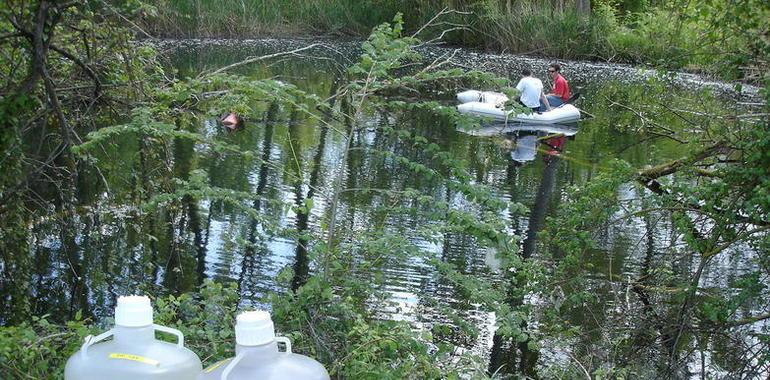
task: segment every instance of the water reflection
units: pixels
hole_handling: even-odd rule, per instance
[[[319,181],[321,170],[322,160],[325,149],[329,128],[324,125],[319,127],[321,131],[320,134],[320,140],[314,157],[312,161],[313,168],[310,174],[307,196],[303,199],[301,193],[301,189],[297,187],[297,197],[295,202],[300,209],[297,216],[296,229],[298,234],[297,247],[295,253],[294,276],[291,284],[291,288],[294,292],[307,282],[310,268],[309,269],[308,247],[309,239],[307,236],[310,212],[309,207],[312,203],[307,203],[314,199],[315,192],[321,182]],[[334,105],[332,101],[331,108]]]
[[[523,242],[520,254],[523,259],[530,259],[535,255],[538,242],[538,234],[542,229],[546,215],[552,211],[554,206],[549,204],[553,192],[556,185],[556,173],[560,162],[559,155],[565,148],[566,137],[561,134],[540,138],[535,134],[517,135],[515,142],[515,146],[512,151],[507,180],[513,198],[521,188],[517,183],[517,175],[523,163],[534,160],[538,151],[544,165],[533,203],[530,207],[530,213],[525,231],[517,220],[512,226],[515,235],[527,234]],[[536,367],[540,353],[529,344],[529,338],[517,343],[512,342],[495,333],[490,355],[489,373],[514,371],[525,375],[531,378],[538,378]],[[511,296],[508,301],[513,309],[523,306],[525,300],[519,296]],[[526,332],[527,326],[526,320],[521,326]]]
[[[594,128],[589,136],[582,133],[568,144],[563,137],[520,133],[516,145],[530,150],[514,154],[500,143],[500,137],[472,136],[457,132],[453,125],[443,125],[434,115],[417,110],[398,115],[381,112],[368,115],[363,125],[347,124],[341,134],[276,103],[266,106],[263,120],[250,120],[244,128],[227,134],[210,121],[190,120],[180,125],[256,153],[253,157],[205,150],[186,140],[176,140],[168,153],[151,148],[152,141],[129,137],[106,152],[126,159],[106,181],[114,197],[129,205],[147,202],[153,189],[173,187],[159,173],[170,169],[179,178],[192,181],[199,175],[211,187],[236,190],[252,194],[254,199],[242,204],[198,198],[192,194],[157,210],[141,213],[130,208],[107,211],[99,194],[104,190],[99,181],[79,183],[83,195],[81,208],[71,212],[62,207],[60,222],[41,223],[33,229],[32,257],[35,266],[17,266],[31,273],[33,291],[39,296],[33,310],[39,314],[54,312],[57,319],[67,319],[78,310],[100,317],[114,305],[116,295],[140,292],[155,294],[189,292],[207,278],[238,283],[244,305],[257,305],[268,292],[296,289],[308,279],[314,267],[307,253],[313,236],[323,235],[321,220],[328,200],[322,189],[328,189],[343,156],[346,132],[353,131],[352,150],[347,157],[343,182],[346,189],[396,189],[415,188],[460,209],[472,209],[472,202],[438,181],[433,181],[402,167],[393,157],[404,157],[419,162],[431,161],[428,153],[383,132],[382,126],[403,128],[434,143],[454,157],[465,160],[474,181],[490,186],[499,197],[529,205],[532,211],[525,219],[508,215],[511,233],[525,237],[521,255],[526,258],[537,256],[537,236],[547,215],[558,206],[558,194],[565,186],[590,179],[597,163],[614,154],[615,140],[627,138],[606,129]],[[478,274],[494,282],[507,280],[487,266],[489,252],[472,237],[447,231],[435,241],[426,239],[418,230],[432,222],[416,213],[388,213],[392,199],[378,192],[345,191],[340,200],[338,228],[363,233],[381,226],[421,248],[422,255],[405,254],[376,263],[394,306],[382,311],[384,316],[408,320],[425,329],[440,324],[456,326],[444,311],[451,310],[483,330],[476,339],[455,329],[437,334],[435,338],[486,353],[492,346],[492,371],[503,363],[531,374],[539,352],[529,352],[526,343],[512,346],[493,334],[494,316],[480,308],[471,295],[465,294],[426,261],[431,257],[453,264],[460,272]],[[313,93],[327,96],[335,91],[334,71],[320,63],[291,60],[268,66],[243,68],[241,73],[257,78],[282,77]],[[259,52],[245,51],[222,53],[196,51],[180,53],[174,58],[181,75],[190,75],[205,67],[225,64]],[[295,272],[290,284],[277,283],[277,274],[287,267]],[[627,151],[628,156],[643,155],[633,149]],[[296,206],[292,211],[284,208],[287,203]],[[4,300],[12,290],[3,288]],[[91,213],[86,207],[103,208]],[[513,305],[524,300],[510,299]]]
[[[243,255],[240,271],[238,278],[238,284],[245,298],[254,299],[260,295],[254,291],[253,284],[248,283],[249,280],[255,278],[260,269],[260,259],[268,254],[264,245],[264,228],[261,228],[259,221],[253,218],[249,224],[247,235],[247,243]],[[270,167],[269,165],[272,149],[274,128],[278,114],[279,109],[277,103],[271,103],[265,116],[264,133],[261,149],[260,163],[258,171],[258,178],[255,193],[255,199],[252,205],[253,209],[258,212],[262,211],[263,207],[263,199],[267,186]]]

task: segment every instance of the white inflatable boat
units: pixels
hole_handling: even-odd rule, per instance
[[[493,123],[495,124],[482,126],[481,128],[469,129],[458,129],[459,131],[472,136],[488,137],[497,136],[518,132],[530,132],[548,134],[555,134],[567,136],[573,136],[577,134],[578,130],[577,125],[543,124],[515,123],[510,123],[506,124],[500,123]]]
[[[523,113],[516,113],[512,110],[505,110],[502,106],[508,99],[506,95],[499,93],[470,90],[462,92],[457,95],[457,99],[461,104],[456,107],[460,113],[483,117],[491,118],[495,120],[511,123],[544,124],[557,124],[574,123],[580,119],[580,110],[571,104],[566,104],[541,113],[534,112],[529,114]]]

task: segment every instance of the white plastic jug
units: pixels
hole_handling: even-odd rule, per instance
[[[328,380],[329,376],[324,367],[318,362],[308,357],[292,353],[290,341],[284,337],[275,337],[274,326],[269,313],[265,311],[242,312],[237,316],[235,329],[236,341],[236,356],[217,363],[206,369],[201,375],[199,380]],[[279,352],[277,341],[285,344],[286,352]]]
[[[65,380],[195,380],[203,367],[196,354],[184,347],[184,337],[179,330],[153,324],[153,313],[149,298],[142,296],[119,297],[115,311],[115,327],[110,330],[95,337],[91,336],[86,337],[81,349],[68,360],[65,369]],[[176,335],[178,340],[176,344],[155,340],[155,330]],[[103,343],[95,344],[111,336],[112,340]]]

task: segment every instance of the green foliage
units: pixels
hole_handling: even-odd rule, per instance
[[[448,378],[458,378],[462,374],[474,374],[468,369],[470,356],[453,363],[446,360],[452,352],[450,347],[440,347],[435,353],[430,347],[430,339],[415,332],[406,323],[374,319],[365,306],[377,283],[350,277],[350,268],[333,264],[330,275],[337,279],[331,283],[317,276],[313,277],[294,294],[273,297],[273,315],[281,331],[287,332],[294,342],[294,346],[326,363],[331,375],[340,378],[379,378],[396,379],[416,377],[429,379]],[[482,373],[475,373],[473,377],[480,377]]]
[[[434,99],[404,102],[397,89],[410,88],[427,94],[435,88],[454,93],[459,85],[504,84],[508,81],[478,71],[443,70],[438,66],[414,66],[420,59],[414,48],[421,41],[402,36],[403,22],[397,14],[393,24],[379,25],[365,44],[360,61],[348,69],[349,80],[337,95],[356,107],[355,112],[329,106],[317,96],[300,90],[293,85],[272,80],[258,80],[216,71],[180,80],[147,74],[148,82],[141,85],[143,95],[120,124],[103,127],[88,134],[85,141],[71,149],[76,158],[92,165],[109,177],[124,169],[133,174],[134,197],[125,198],[122,191],[111,194],[104,201],[131,206],[137,221],[149,214],[169,214],[169,219],[204,200],[231,205],[262,225],[260,235],[278,234],[274,217],[253,205],[266,199],[237,188],[214,185],[211,172],[198,166],[195,160],[182,161],[178,155],[194,148],[200,152],[267,165],[251,147],[239,146],[226,138],[201,131],[202,120],[211,120],[224,110],[236,112],[248,120],[257,120],[281,107],[291,109],[293,116],[311,119],[348,139],[340,120],[358,122],[363,113],[378,109],[412,110],[433,115],[447,128],[469,120]],[[458,355],[437,326],[437,337],[416,331],[407,322],[383,320],[378,311],[390,306],[385,288],[384,270],[398,262],[419,256],[431,263],[434,256],[405,237],[405,227],[376,222],[366,231],[340,231],[336,240],[297,230],[298,237],[318,240],[307,252],[316,272],[295,290],[272,295],[269,300],[278,331],[293,338],[295,350],[320,359],[337,378],[485,378],[484,366],[474,354]],[[385,219],[417,214],[427,222],[415,231],[418,238],[436,243],[446,234],[469,236],[481,246],[494,247],[518,273],[516,277],[521,289],[532,278],[526,265],[515,258],[515,242],[503,232],[502,210],[520,210],[499,199],[490,189],[475,183],[465,163],[428,138],[411,130],[408,124],[400,122],[380,126],[380,134],[391,143],[411,147],[420,155],[401,154],[378,146],[370,149],[419,184],[423,180],[465,198],[470,210],[451,203],[431,191],[418,191],[407,182],[385,188],[362,190],[379,193],[386,201],[373,212]],[[189,344],[208,364],[232,354],[232,320],[239,301],[236,288],[207,282],[197,292],[156,298],[156,321],[183,330]],[[451,281],[484,300],[484,308],[500,312],[504,335],[522,341],[531,337],[524,327],[524,311],[512,310],[505,300],[507,286],[493,286],[438,261],[434,262]],[[60,367],[76,342],[92,326],[81,324],[78,330],[51,344],[66,347],[44,361],[10,357],[14,370],[23,371],[28,367]],[[476,338],[472,324],[448,312],[447,319],[465,335]],[[272,204],[310,215],[315,204],[310,198],[299,204]],[[150,243],[158,240],[151,224],[137,224],[133,229]],[[18,334],[36,335],[44,327],[21,325],[22,330],[6,330],[9,340]],[[160,70],[152,65],[138,65],[153,74]],[[285,281],[292,275],[286,269],[278,278]],[[259,245],[260,236],[244,244]],[[131,80],[118,74],[114,80]],[[297,175],[289,170],[282,175]]]
[[[579,339],[573,345],[575,353],[608,350],[601,367],[593,357],[577,359],[595,376],[615,377],[632,376],[649,377],[672,369],[648,364],[658,358],[685,357],[687,350],[703,350],[715,359],[710,370],[753,373],[768,362],[760,362],[756,368],[742,359],[764,349],[743,346],[726,350],[720,342],[743,339],[746,334],[764,338],[768,333],[755,324],[767,315],[767,306],[755,302],[767,296],[767,267],[764,252],[767,246],[766,224],[770,210],[765,202],[765,192],[756,187],[768,176],[766,119],[750,117],[737,118],[726,116],[733,113],[709,94],[702,94],[697,103],[677,95],[665,82],[651,81],[642,91],[624,86],[606,86],[596,95],[613,101],[594,109],[616,134],[633,133],[646,138],[665,138],[671,142],[644,153],[645,166],[634,167],[623,161],[608,164],[599,157],[597,163],[605,168],[584,185],[571,189],[556,215],[550,218],[544,235],[554,264],[549,267],[550,301],[544,312],[544,332],[565,339]],[[620,241],[628,222],[643,226],[644,236],[635,238],[640,249],[624,248],[625,252],[639,252],[639,258],[621,256],[619,260],[638,260],[638,268],[621,278],[609,268],[596,268],[591,257],[610,254],[603,242],[608,234]],[[722,260],[735,260],[747,254],[748,267],[735,277],[725,275],[713,264]],[[574,325],[592,325],[581,319],[588,313],[605,335],[606,343],[586,342],[591,329],[577,330]],[[596,276],[606,277],[611,288],[605,297],[612,297],[614,307],[597,312],[607,301],[596,294]],[[643,98],[657,98],[660,103],[641,106]],[[672,245],[660,244],[661,236],[671,236]],[[682,263],[692,259],[693,268],[683,270]],[[677,343],[660,347],[656,339]],[[718,278],[704,279],[706,271]],[[632,326],[630,332],[618,326]],[[648,359],[639,359],[640,351]]]
[[[388,21],[408,4],[402,1],[382,1],[378,0],[356,1],[345,0],[332,2],[315,0],[300,2],[291,2],[271,0],[255,2],[195,0],[184,0],[180,1],[164,1],[156,5],[153,13],[146,13],[145,22],[155,35],[176,36],[232,37],[259,34],[279,35],[294,34],[300,32],[309,33],[328,32],[336,34],[365,36],[376,26]]]
[[[559,255],[558,266],[552,276],[565,279],[562,285],[571,295],[563,307],[582,307],[592,298],[590,294],[583,292],[586,280],[583,276],[585,271],[590,271],[591,265],[588,256],[592,250],[597,248],[592,232],[596,227],[604,225],[620,208],[622,204],[618,198],[620,187],[632,179],[633,173],[629,165],[622,161],[615,161],[584,187],[570,189],[571,198],[560,210],[558,217],[549,219],[549,224],[543,238],[558,250],[553,253]]]
[[[24,2],[5,2],[0,8],[0,32],[3,36],[0,58],[1,93],[0,98],[0,118],[2,125],[0,136],[0,168],[5,174],[0,182],[0,253],[3,262],[1,284],[2,289],[11,289],[11,296],[2,300],[0,319],[14,323],[29,318],[29,275],[32,265],[29,249],[28,233],[35,220],[51,217],[65,227],[69,224],[63,215],[73,216],[64,208],[75,202],[71,185],[78,180],[78,165],[68,151],[73,141],[126,110],[125,104],[115,100],[139,101],[149,84],[163,76],[152,68],[157,68],[153,49],[136,49],[129,43],[131,32],[124,26],[126,17],[116,14],[116,7],[129,16],[133,9],[132,2],[117,2],[90,1],[85,4],[49,2],[47,7],[41,7],[38,1]],[[43,199],[36,195],[40,188],[32,189],[40,183],[60,188],[56,199]],[[32,42],[37,38],[45,44],[37,50]]]
[[[681,8],[658,8],[636,15],[632,24],[621,27],[609,36],[606,57],[612,60],[635,63],[644,63],[652,66],[675,70],[685,68],[711,72],[733,79],[739,72],[730,72],[729,66],[735,66],[738,52],[750,42],[741,36],[721,30],[698,13],[709,6],[700,3],[699,7]],[[704,44],[704,37],[709,43]]]
[[[767,3],[759,0],[675,2],[671,3],[641,0],[593,1],[590,17],[578,14],[574,2],[542,2],[524,1],[503,3],[485,0],[457,4],[442,2],[424,2],[413,4],[399,0],[379,1],[269,1],[255,2],[188,0],[163,2],[157,6],[157,12],[144,12],[147,27],[162,35],[181,36],[221,36],[234,37],[258,35],[340,33],[363,37],[398,13],[406,13],[407,22],[415,29],[426,23],[446,6],[469,13],[445,15],[443,22],[423,30],[421,38],[428,39],[441,34],[446,25],[458,25],[464,27],[445,36],[447,41],[468,46],[480,46],[516,53],[530,53],[565,59],[586,59],[648,64],[673,69],[685,68],[713,73],[726,78],[745,78],[760,83],[763,76],[759,68],[769,55],[767,38],[755,38],[767,33],[765,21],[770,15]]]
[[[80,347],[85,336],[96,333],[97,329],[79,318],[69,322],[64,326],[49,322],[46,315],[39,317],[32,317],[30,321],[9,327],[0,327],[0,377],[10,379],[59,379],[63,378],[63,369],[68,357]]]
[[[537,54],[552,57],[571,59],[579,58],[584,59],[606,58],[604,52],[607,36],[614,31],[613,26],[614,20],[612,15],[605,12],[597,12],[589,18],[582,16],[574,10],[555,11],[545,8],[537,7],[516,13],[506,13],[485,15],[478,21],[479,27],[490,25],[494,31],[487,40],[487,44],[497,49],[515,52],[533,52]]]
[[[437,378],[486,377],[477,368],[472,357],[450,358],[454,348],[434,340],[438,350],[429,350],[430,337],[416,333],[406,323],[382,320],[372,311],[388,305],[381,270],[398,261],[418,257],[432,260],[430,254],[403,237],[401,229],[375,223],[365,231],[348,231],[338,244],[327,243],[317,245],[312,252],[321,269],[294,293],[272,298],[274,315],[287,330],[301,332],[295,340],[329,365],[333,376],[344,378]],[[424,194],[405,186],[363,190],[378,193],[386,200],[380,211],[388,218],[396,218],[400,215],[418,213],[427,225],[414,232],[427,241],[436,241],[438,233],[452,233],[471,236],[481,244],[498,247],[509,255],[514,248],[505,244],[508,240],[501,230],[500,211],[508,208],[508,204],[499,200],[485,187],[474,183],[462,162],[428,139],[410,130],[408,124],[382,127],[380,132],[395,144],[414,147],[423,157],[402,156],[376,147],[369,148],[370,152],[392,163],[401,172],[410,173],[418,183],[433,183],[460,194],[480,210],[475,212],[459,209],[430,193]],[[345,116],[355,118],[368,104],[389,109],[419,109],[441,117],[442,125],[453,126],[455,121],[462,119],[455,111],[436,102],[415,98],[407,102],[387,96],[394,89],[410,85],[418,94],[430,82],[450,86],[461,81],[495,80],[488,76],[473,72],[444,71],[425,66],[405,76],[405,69],[419,58],[411,48],[420,41],[409,37],[401,37],[401,17],[397,14],[393,24],[377,27],[364,45],[361,61],[349,69],[352,82],[340,90],[352,95],[351,103],[358,106],[356,114]],[[444,263],[433,261],[453,282],[467,284],[468,291],[483,299],[485,308],[501,311],[501,315],[512,314],[499,290],[491,288],[485,282],[446,267]],[[520,320],[514,325],[520,335]]]
[[[399,12],[394,18],[393,25],[386,23],[376,27],[369,38],[362,44],[363,53],[360,58],[360,62],[350,68],[349,72],[354,75],[365,76],[377,78],[381,78],[388,77],[393,70],[418,59],[419,55],[410,49],[411,46],[415,44],[417,40],[413,38],[403,38],[401,35],[403,27],[403,21],[402,16]]]
[[[333,171],[335,187],[324,197],[333,203],[344,197],[355,207],[361,194],[376,195],[370,206],[375,219],[364,227],[334,228],[336,213],[323,211],[321,232],[296,231],[295,237],[314,242],[307,247],[312,275],[290,292],[291,269],[278,275],[286,289],[268,298],[280,332],[293,338],[295,350],[320,359],[336,378],[485,378],[485,370],[472,353],[458,357],[448,336],[457,332],[471,340],[477,336],[473,325],[448,309],[429,332],[414,331],[407,322],[384,320],[381,311],[391,307],[385,288],[385,271],[395,263],[414,258],[434,266],[442,280],[453,285],[459,294],[497,316],[497,335],[511,344],[524,343],[534,351],[553,341],[573,341],[588,332],[575,327],[577,316],[592,315],[600,299],[590,286],[597,272],[590,256],[604,253],[595,236],[608,226],[641,215],[658,217],[658,210],[670,211],[669,224],[676,243],[664,252],[668,260],[633,282],[632,290],[650,294],[661,306],[646,304],[629,317],[643,322],[637,337],[622,328],[608,330],[610,358],[589,369],[598,378],[630,378],[650,374],[647,364],[635,362],[633,347],[653,331],[665,337],[683,331],[671,350],[680,350],[694,342],[692,330],[678,327],[691,316],[703,326],[752,323],[738,318],[768,292],[763,282],[768,258],[756,257],[756,267],[735,283],[731,291],[705,291],[691,274],[672,265],[693,252],[705,268],[710,259],[743,243],[766,250],[770,243],[764,230],[747,230],[744,225],[767,223],[770,145],[764,125],[706,113],[720,110],[708,95],[693,106],[669,91],[665,82],[653,82],[642,91],[609,85],[605,96],[629,105],[646,96],[659,96],[661,103],[634,114],[615,102],[603,102],[617,132],[664,137],[678,144],[672,152],[646,152],[652,168],[633,168],[624,161],[596,162],[607,167],[585,184],[563,195],[559,217],[551,219],[546,234],[550,256],[525,260],[518,253],[519,237],[508,234],[503,215],[507,212],[520,216],[526,211],[521,205],[503,201],[469,173],[469,163],[411,127],[414,115],[428,115],[438,129],[474,123],[437,99],[462,87],[506,88],[508,81],[485,73],[443,68],[440,62],[425,65],[415,50],[420,40],[404,36],[403,17],[397,12],[391,24],[378,25],[364,44],[361,60],[347,70],[348,80],[334,96],[355,108],[335,107],[290,84],[211,71],[194,78],[168,79],[149,48],[131,49],[125,30],[119,30],[112,50],[99,45],[101,76],[112,86],[108,96],[123,99],[131,110],[107,108],[83,118],[80,133],[112,111],[123,121],[90,132],[83,143],[71,148],[75,159],[110,177],[130,172],[127,188],[104,195],[103,203],[130,207],[137,218],[132,230],[150,245],[158,240],[153,227],[140,218],[155,212],[173,220],[186,207],[193,211],[202,200],[236,207],[262,226],[258,235],[278,234],[274,215],[254,206],[265,199],[235,185],[215,183],[216,167],[204,170],[195,159],[183,160],[176,155],[208,153],[217,158],[269,165],[251,147],[200,129],[222,112],[235,112],[252,121],[289,108],[293,120],[309,118],[346,141],[345,159],[365,150],[404,177],[367,190],[344,184],[346,159]],[[232,321],[240,298],[234,286],[208,282],[194,292],[155,299],[158,322],[183,329],[191,345],[208,364],[232,354]],[[515,36],[522,31],[551,40],[549,29],[561,31],[544,47],[549,54],[579,57],[602,55],[596,46],[618,26],[608,2],[597,6],[596,17],[586,19],[567,11],[550,16],[535,9],[514,17],[487,2],[470,4],[490,12],[483,15],[507,30],[507,43],[521,43]],[[82,336],[96,329],[89,321],[75,321],[63,328],[43,318],[0,328],[1,368],[12,378],[20,373],[50,376],[51,368],[60,368]],[[670,9],[632,20],[636,29],[628,31],[629,41],[648,42],[653,47],[635,56],[631,43],[618,43],[630,60],[690,52],[677,38],[705,30],[706,26],[668,21]],[[450,235],[466,238],[475,246],[493,251],[502,262],[502,282],[493,282],[467,274],[464,267],[442,260],[406,235],[437,245]],[[283,5],[248,11],[258,3],[242,3],[236,8],[218,5],[219,27],[241,28],[241,16],[266,15],[282,20],[286,14],[307,21],[312,15],[292,13]],[[24,253],[27,218],[18,198],[2,204],[4,220],[15,235],[3,233],[3,244]],[[402,116],[374,127],[382,140],[376,145],[352,146],[363,116],[381,110],[398,110]],[[169,7],[184,7],[188,16],[202,2],[174,2],[151,7],[130,3],[116,5],[122,11],[167,18]],[[1,115],[13,125],[32,113],[34,100],[19,104],[3,98]],[[68,14],[85,27],[98,29],[91,42],[112,36],[109,31],[94,27],[99,16],[85,11]],[[4,152],[19,153],[20,128],[7,128],[0,136]],[[316,206],[312,199],[273,205],[310,216]],[[324,17],[352,12],[336,3],[328,14],[317,10],[328,5],[312,2],[291,11],[312,10]],[[87,78],[75,64],[63,62],[54,65],[56,76]],[[21,284],[12,313],[26,312],[25,289]],[[62,28],[68,49],[81,49],[71,28]],[[20,156],[2,163],[16,175],[24,170]],[[89,108],[69,98],[65,112],[71,116]],[[292,154],[293,165],[280,175],[295,177],[302,159]],[[385,7],[360,19],[363,26],[389,11]],[[402,225],[401,218],[420,215],[420,227]],[[0,190],[4,198],[17,179],[10,178]],[[571,36],[594,42],[582,46],[566,40]],[[258,246],[266,236],[257,236],[243,245]],[[627,190],[642,200],[620,199]],[[524,299],[543,298],[544,305],[533,305]],[[694,62],[683,58],[672,63],[672,67]],[[663,18],[668,22],[658,30],[652,25]],[[762,56],[747,52],[741,56],[748,60]],[[47,100],[38,91],[33,96],[39,103]],[[684,118],[678,108],[695,111]],[[749,29],[762,28],[753,21],[747,21]],[[767,341],[767,334],[757,333],[758,340]]]
[[[185,293],[179,296],[168,296],[154,300],[155,311],[154,316],[155,323],[176,328],[184,333],[186,346],[198,354],[205,366],[234,355],[234,325],[236,310],[240,296],[234,283],[221,284],[206,280],[197,293]]]
[[[13,326],[0,327],[0,379],[62,379],[64,366],[68,358],[78,350],[87,335],[95,335],[109,328],[90,320],[83,320],[78,313],[75,319],[63,325],[50,322],[47,315],[39,317],[32,317],[30,321]],[[234,334],[233,327],[237,302],[239,297],[235,286],[206,282],[201,288],[199,292],[158,298],[153,301],[155,323],[176,328],[184,332],[186,345],[197,353],[205,364],[210,364],[232,355],[234,348]],[[166,338],[162,334],[158,338]]]
[[[23,174],[23,150],[21,137],[18,127],[21,123],[19,116],[30,106],[31,99],[24,95],[7,95],[0,97],[0,118],[2,125],[0,129],[0,169],[4,174],[0,179],[0,238],[0,258],[4,266],[0,279],[0,285],[5,289],[14,289],[11,295],[0,302],[0,318],[6,317],[17,323],[29,310],[29,301],[27,291],[27,285],[29,280],[25,274],[31,265],[28,259],[19,253],[26,251],[28,234],[27,226],[31,216],[26,210],[20,189],[22,185],[20,180]]]
[[[683,25],[670,10],[657,9],[637,16],[633,26],[625,26],[609,36],[607,43],[609,47],[609,59],[625,62],[644,63],[671,69],[678,69],[683,67],[694,58],[704,54],[700,50],[707,47],[699,43],[697,25],[689,24]]]

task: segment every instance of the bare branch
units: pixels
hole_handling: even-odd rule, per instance
[[[590,374],[583,364],[580,361],[567,351],[565,351],[570,358],[571,359],[576,363],[588,380],[591,380],[592,378]]]
[[[441,17],[445,15],[452,14],[456,14],[469,15],[473,12],[464,12],[450,9],[447,7],[445,7],[425,24],[419,29],[414,33],[413,33],[411,37],[414,38],[427,28],[431,26],[435,26],[434,21]]]
[[[770,113],[759,113],[755,114],[746,114],[738,115],[735,117],[739,119],[748,118],[753,118],[766,117],[770,116]]]
[[[94,97],[99,97],[101,90],[102,86],[101,82],[95,72],[83,62],[78,58],[67,51],[54,45],[50,45],[50,49],[57,52],[71,61],[83,69],[86,73],[92,80],[94,83]]]
[[[453,31],[460,30],[470,30],[470,29],[464,26],[458,26],[456,27],[444,30],[442,32],[439,36],[430,40],[424,42],[416,46],[421,46],[434,43],[443,39],[446,34]]]
[[[21,37],[25,36],[22,33],[18,32],[14,33],[9,33],[0,35],[0,40],[8,39],[12,38]]]
[[[729,248],[739,241],[747,238],[755,234],[764,232],[770,229],[770,226],[766,225],[747,232],[746,233],[737,235],[736,237],[716,247],[709,251],[702,253],[703,257],[706,258],[713,256]]]
[[[62,139],[65,147],[67,150],[71,145],[71,129],[62,109],[58,97],[53,80],[45,68],[43,70],[43,78],[47,94],[49,99],[49,103],[53,110],[59,122],[60,126]]]
[[[212,75],[218,74],[232,69],[238,67],[246,65],[264,60],[287,55],[294,55],[299,52],[307,50],[320,46],[325,46],[324,44],[316,43],[308,46],[290,51],[281,52],[257,57],[250,57],[242,61],[229,65],[223,67],[212,72],[207,74],[203,74],[199,75],[199,78]]]
[[[155,37],[151,35],[143,29],[129,19],[124,16],[113,8],[108,4],[105,2],[104,4],[107,8],[120,18],[127,22],[128,23],[143,34],[148,38],[153,39],[155,39]]]
[[[731,322],[724,324],[728,327],[736,327],[744,325],[751,324],[769,319],[770,319],[770,313],[769,313],[757,316],[749,317],[739,320]]]
[[[605,96],[605,99],[610,102],[610,107],[617,106],[625,109],[635,114],[639,119],[644,127],[650,129],[646,126],[648,125],[652,127],[660,129],[666,132],[670,135],[674,135],[676,133],[671,129],[654,122],[648,118],[641,112],[628,106],[624,105],[613,100]],[[677,140],[672,137],[668,137],[675,140]],[[664,134],[660,136],[665,136]]]
[[[48,48],[48,41],[52,40],[49,34],[46,39],[44,36],[49,16],[48,12],[50,5],[47,1],[41,1],[36,12],[34,28],[33,32],[26,31],[24,27],[18,22],[14,15],[8,18],[9,22],[21,33],[27,37],[32,47],[32,57],[27,77],[21,85],[20,90],[23,93],[31,93],[38,81],[42,76],[45,69],[45,64]],[[55,29],[49,25],[49,29],[51,32]]]
[[[422,72],[425,72],[436,69],[450,62],[451,60],[461,49],[458,48],[453,50],[450,55],[448,52],[437,58],[430,64],[423,69]],[[443,60],[440,63],[439,60]],[[442,59],[446,57],[446,59]],[[449,57],[446,56],[449,55]]]

